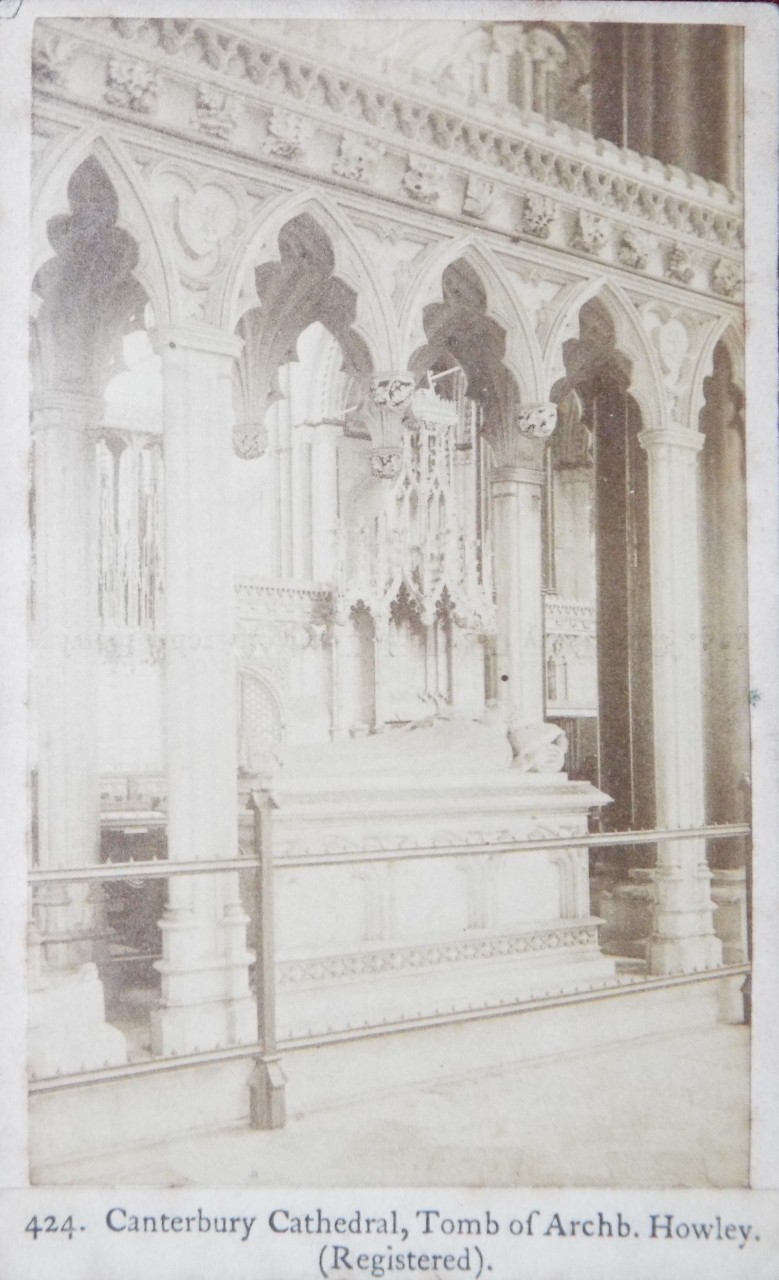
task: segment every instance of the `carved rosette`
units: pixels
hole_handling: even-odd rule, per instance
[[[668,278],[679,283],[686,285],[692,281],[695,273],[694,266],[690,252],[684,247],[678,244],[673,244],[667,255],[665,262],[665,273]]]
[[[206,82],[197,86],[194,123],[199,130],[208,135],[226,140],[230,139],[236,128],[239,110],[238,105],[227,93],[216,86]]]
[[[402,449],[397,446],[383,446],[372,449],[370,455],[371,472],[375,479],[391,481],[396,479],[400,474],[402,466]]]
[[[462,210],[464,214],[480,219],[486,218],[494,193],[494,182],[477,175],[470,175],[467,180]]]
[[[403,186],[407,195],[417,202],[425,204],[433,204],[437,202],[440,196],[445,174],[443,166],[433,161],[420,157],[409,157],[408,168],[403,179]]]
[[[523,231],[540,239],[546,239],[550,237],[556,214],[556,207],[554,202],[547,197],[532,193],[524,197],[522,208],[521,223]]]
[[[617,252],[620,262],[633,269],[640,270],[645,270],[649,262],[652,250],[652,242],[650,237],[640,229],[628,227],[622,230],[619,240]]]
[[[105,101],[111,105],[142,114],[151,114],[157,106],[157,73],[155,68],[144,61],[121,57],[110,57],[106,69]]]
[[[525,437],[544,440],[549,438],[554,431],[557,423],[557,405],[551,402],[519,407],[516,411],[515,421],[518,431]]]
[[[239,424],[233,427],[233,446],[235,454],[240,458],[246,460],[255,460],[263,455],[267,447],[267,432],[264,427],[245,424]]]
[[[63,85],[65,68],[74,55],[76,48],[74,42],[52,31],[48,31],[44,28],[34,39],[32,51],[32,74],[34,83],[38,86],[49,86],[54,87]]]
[[[338,158],[333,162],[332,173],[349,180],[368,183],[374,179],[379,162],[385,153],[385,147],[377,142],[352,135],[344,134],[340,141]]]
[[[581,249],[592,255],[597,255],[602,252],[608,240],[610,229],[610,224],[605,218],[585,210],[580,210],[577,215],[571,242],[573,247]]]
[[[267,135],[262,144],[262,150],[265,155],[286,159],[295,159],[303,154],[305,142],[314,134],[314,124],[310,119],[274,106],[267,125]]]
[[[711,279],[712,289],[717,293],[726,297],[732,297],[739,292],[742,282],[742,277],[739,265],[731,260],[719,259],[714,266],[711,273]]]

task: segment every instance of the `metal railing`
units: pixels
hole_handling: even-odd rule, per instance
[[[256,1128],[279,1128],[285,1124],[284,1076],[279,1051],[288,1051],[497,1016],[588,1001],[686,983],[749,974],[749,962],[675,975],[618,976],[580,990],[524,1000],[504,1000],[493,1004],[359,1027],[350,1027],[279,1042],[277,1033],[273,891],[273,877],[275,870],[423,859],[534,853],[562,849],[592,849],[703,839],[713,841],[752,834],[748,823],[721,824],[681,829],[664,828],[485,843],[386,849],[274,857],[271,834],[273,799],[268,791],[252,791],[249,802],[253,827],[253,855],[229,859],[187,862],[159,860],[66,868],[33,868],[29,873],[30,886],[78,882],[98,882],[225,874],[253,870],[257,875],[251,942],[255,955],[255,988],[259,1034],[256,1042],[32,1079],[29,1092],[37,1094],[240,1060],[254,1060],[250,1083],[250,1121]]]

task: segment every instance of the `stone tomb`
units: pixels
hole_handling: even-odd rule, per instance
[[[609,799],[586,782],[572,781],[559,768],[562,755],[555,725],[514,732],[488,716],[484,721],[432,720],[326,745],[283,748],[267,782],[274,805],[272,820],[279,1037],[282,1041],[349,1028],[412,1022],[446,1012],[486,1008],[602,984],[614,977],[614,962],[599,952],[598,921],[590,913],[587,849],[580,848],[511,853],[505,847],[511,842],[586,834],[588,811]]]

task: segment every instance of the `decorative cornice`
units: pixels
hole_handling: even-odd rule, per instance
[[[176,19],[47,19],[36,26],[40,93],[129,115],[158,130],[191,131],[199,141],[253,152],[269,164],[293,165],[334,182],[369,183],[375,193],[435,212],[478,219],[481,225],[564,250],[596,255],[605,263],[733,299],[740,290],[741,204],[726,188],[595,139],[586,133],[526,115],[509,105],[497,117],[489,105],[454,107],[432,90],[427,93],[320,63],[308,53],[281,47],[261,24]],[[53,37],[60,35],[103,60],[103,78],[98,91],[87,74],[69,84],[70,50],[51,76]],[[192,98],[187,110],[162,88],[169,82]]]

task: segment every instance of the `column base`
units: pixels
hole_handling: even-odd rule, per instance
[[[238,1000],[214,999],[180,1005],[167,1004],[153,1012],[151,1018],[151,1047],[153,1055],[163,1057],[204,1051],[255,1042],[258,1034],[256,1004],[251,996]]]
[[[33,1079],[124,1064],[128,1059],[126,1040],[120,1031],[106,1023],[103,986],[94,964],[88,963],[76,970],[45,972],[40,975],[39,984],[30,988],[28,1002],[28,1056],[30,1072]]]
[[[257,1061],[249,1081],[250,1099],[250,1120],[252,1127],[263,1130],[284,1128],[286,1121],[286,1101],[285,1096],[286,1078],[280,1062],[276,1059]]]
[[[714,933],[680,937],[671,937],[653,934],[649,941],[647,952],[648,965],[650,973],[667,976],[684,973],[692,973],[719,967],[723,964],[722,951],[722,943]]]

